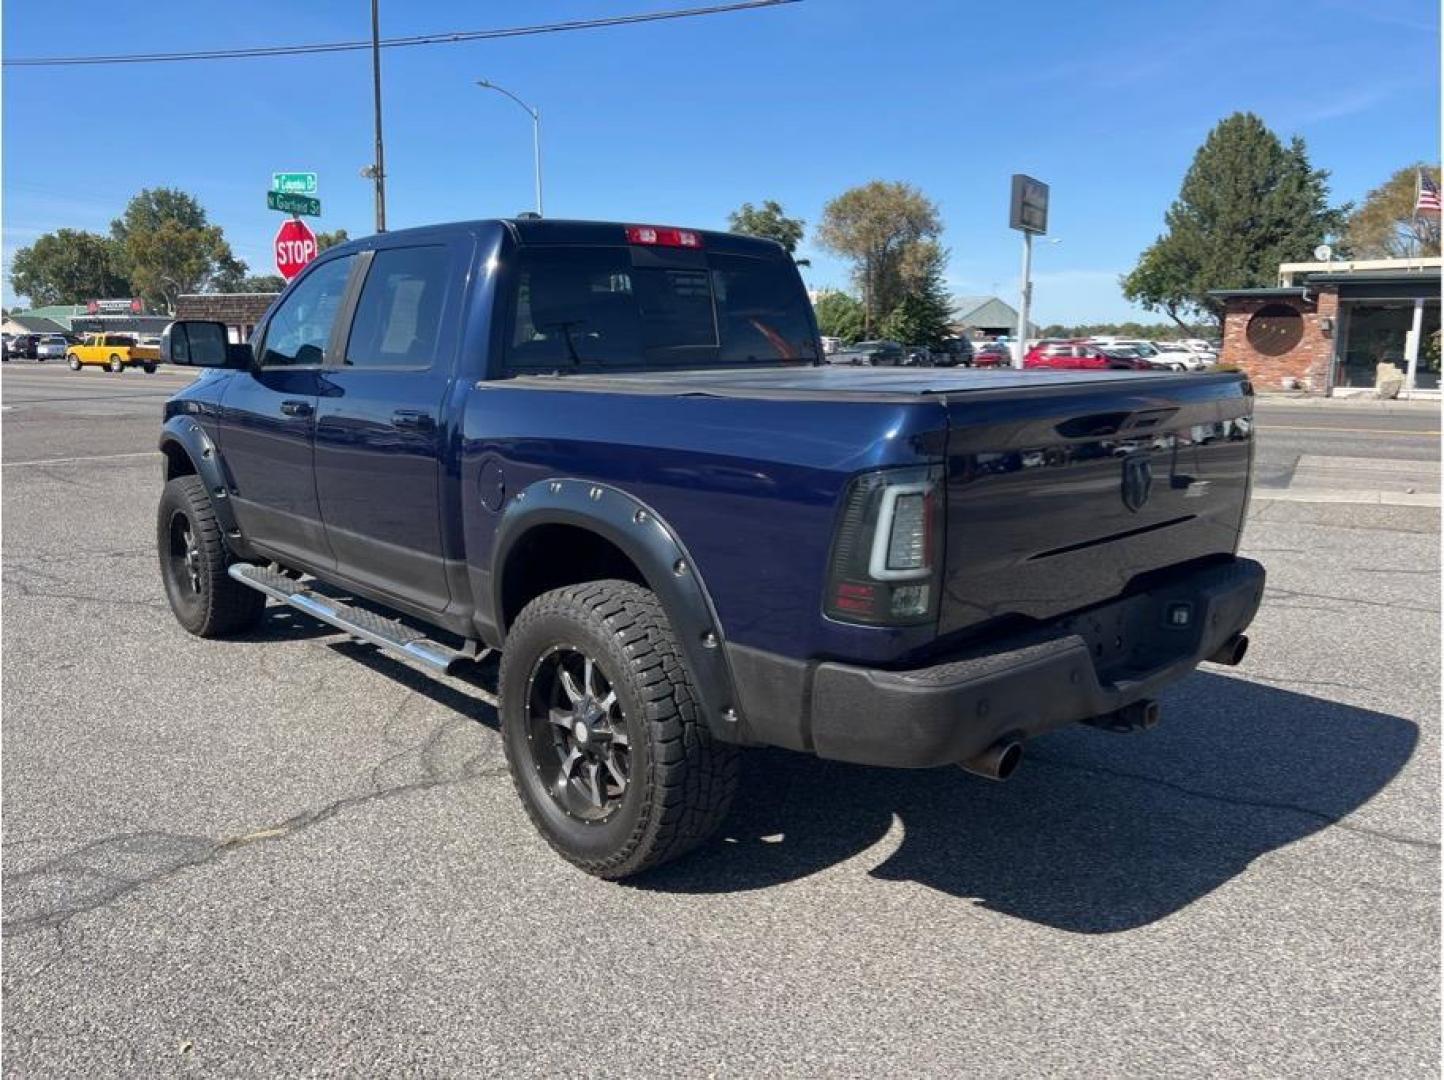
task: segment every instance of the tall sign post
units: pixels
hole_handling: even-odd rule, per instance
[[[1047,184],[1022,174],[1014,174],[1012,178],[1009,227],[1023,232],[1023,248],[1018,326],[1013,358],[1013,368],[1022,368],[1027,346],[1031,301],[1031,264],[1033,236],[1047,234],[1049,188]]]
[[[277,172],[272,174],[272,187],[267,193],[267,209],[290,214],[290,218],[282,223],[273,242],[276,269],[288,282],[294,277],[319,254],[319,248],[314,232],[301,219],[302,215],[316,217],[321,214],[321,202],[314,194],[318,189],[317,173],[312,172]]]

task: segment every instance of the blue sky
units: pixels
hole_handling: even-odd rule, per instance
[[[1315,164],[1330,169],[1335,200],[1356,200],[1405,162],[1439,159],[1439,24],[1435,0],[1217,0],[1035,0],[1030,4],[919,0],[810,0],[778,9],[611,29],[383,52],[390,227],[510,214],[532,205],[530,121],[512,102],[473,86],[484,75],[542,108],[547,214],[717,227],[740,202],[775,198],[808,222],[809,285],[845,285],[847,268],[811,243],[825,201],[849,186],[876,178],[914,182],[941,206],[954,292],[1016,294],[1020,240],[1005,227],[1009,175],[1025,171],[1052,184],[1052,233],[1063,240],[1035,257],[1035,311],[1041,322],[1120,319],[1134,314],[1116,283],[1156,234],[1194,151],[1216,120],[1237,109],[1254,110],[1281,135],[1304,135]],[[3,256],[60,226],[103,231],[143,186],[176,185],[196,194],[254,273],[272,273],[270,241],[281,217],[263,206],[272,170],[317,170],[324,212],[316,227],[365,234],[373,224],[370,184],[357,176],[371,156],[370,57],[367,53],[123,67],[3,70]],[[224,47],[368,37],[368,0],[110,3],[13,0],[3,6],[6,57]],[[503,26],[688,6],[696,0],[542,0],[513,4],[382,0],[382,36]]]

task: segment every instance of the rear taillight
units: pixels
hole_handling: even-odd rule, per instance
[[[628,244],[699,249],[703,247],[701,235],[694,231],[667,227],[645,226],[626,226],[626,233]]]
[[[824,608],[829,617],[850,622],[895,625],[925,622],[935,618],[943,516],[940,507],[942,471],[938,466],[871,472],[855,478],[848,489],[832,551]]]

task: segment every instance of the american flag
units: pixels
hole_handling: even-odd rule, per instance
[[[1427,212],[1437,213],[1441,213],[1441,194],[1439,184],[1423,170],[1418,170],[1418,178],[1416,204],[1414,210],[1416,215]]]

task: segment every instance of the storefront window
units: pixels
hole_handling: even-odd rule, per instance
[[[1423,314],[1423,326],[1419,350],[1419,357],[1415,384],[1416,388],[1436,390],[1440,388],[1441,348],[1440,333],[1441,327],[1440,306],[1436,304],[1426,304]]]
[[[1374,387],[1376,380],[1376,368],[1379,363],[1394,363],[1402,370],[1408,369],[1405,358],[1406,336],[1412,325],[1413,304],[1382,304],[1350,303],[1342,363],[1337,385],[1344,387]],[[1433,312],[1436,328],[1438,323],[1438,308]],[[1437,384],[1437,364],[1433,386]]]

